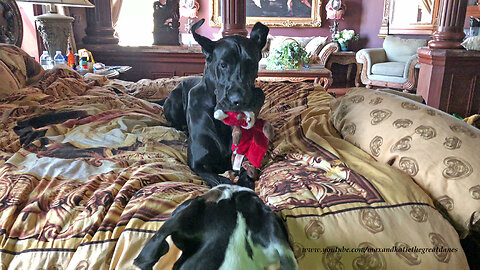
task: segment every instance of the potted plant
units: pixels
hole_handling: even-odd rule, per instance
[[[303,47],[296,41],[292,39],[286,39],[279,48],[274,49],[272,53],[268,56],[266,68],[272,70],[297,69],[309,62],[309,57],[307,53]]]
[[[350,41],[356,41],[359,39],[359,35],[357,34],[355,34],[354,30],[350,30],[344,29],[335,35],[335,37],[340,46],[342,51],[347,51]]]

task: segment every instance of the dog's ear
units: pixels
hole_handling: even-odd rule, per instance
[[[192,213],[196,213],[201,203],[204,203],[196,199],[192,199],[186,201],[180,205],[173,211],[172,215],[146,244],[136,259],[135,259],[133,264],[143,270],[149,269],[153,269],[153,266],[157,263],[160,258],[168,252],[169,248],[166,238],[173,233],[193,228],[194,226],[187,226],[192,223]]]
[[[269,28],[263,24],[259,22],[257,22],[253,27],[251,32],[250,35],[250,39],[255,42],[260,50],[265,46],[267,40],[267,36],[269,31]]]
[[[215,42],[211,40],[206,37],[200,35],[195,31],[204,23],[205,19],[203,19],[203,18],[191,26],[191,31],[194,38],[202,48],[203,52],[207,55],[213,52],[215,46]]]

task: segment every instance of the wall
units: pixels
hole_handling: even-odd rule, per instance
[[[377,37],[378,32],[381,24],[383,9],[383,0],[346,0],[347,9],[344,20],[339,22],[339,29],[353,29],[356,33],[360,33],[361,38],[358,43],[353,46],[353,49],[368,47],[376,47],[382,45],[383,39]],[[322,27],[318,28],[271,28],[270,34],[275,35],[298,36],[332,36],[329,27],[333,22],[325,19],[325,6],[328,0],[322,0]],[[209,10],[209,0],[200,0],[199,18],[204,18],[208,21],[210,17]],[[206,23],[199,29],[199,33],[213,39],[213,34],[220,31],[220,27],[211,27]],[[181,27],[183,31],[183,24]]]
[[[360,41],[353,45],[353,49],[358,49],[368,47],[381,47],[383,40],[377,36],[380,28],[383,10],[383,0],[346,0],[347,8],[344,20],[339,22],[339,29],[351,29],[360,34]],[[328,1],[322,0],[322,26],[318,28],[270,28],[270,34],[275,35],[298,36],[332,36],[329,27],[333,22],[325,19],[324,7]],[[208,23],[210,17],[209,0],[200,0],[199,18],[206,18],[206,23],[197,32],[208,37],[213,39],[213,33],[218,33],[221,27],[210,27]],[[85,12],[83,8],[71,8],[70,11],[75,20],[73,27],[74,29],[76,40],[79,41],[85,36]],[[180,31],[184,32],[185,18],[181,18],[181,22]]]
[[[29,3],[21,2],[17,2],[22,18],[23,26],[23,39],[21,48],[38,61],[39,57],[37,42],[37,37],[35,25],[34,16],[33,4]]]
[[[361,48],[373,48],[382,46],[383,40],[377,36],[380,28],[383,14],[383,0],[344,0],[347,5],[347,9],[344,20],[339,22],[339,29],[351,29],[360,34],[360,40],[353,45],[352,49],[357,50]],[[274,35],[299,36],[332,36],[329,27],[332,23],[330,20],[326,20],[324,8],[328,0],[322,0],[323,9],[322,16],[322,26],[318,28],[271,28],[270,33]],[[200,0],[199,18],[204,18],[208,21],[199,29],[199,33],[213,39],[213,33],[218,33],[221,27],[209,27],[208,22],[210,17],[209,0]],[[85,35],[86,20],[85,19],[85,12],[83,8],[70,8],[72,15],[75,19],[74,26],[74,30],[77,41],[80,41]],[[181,22],[180,30],[184,32],[184,24],[187,20],[182,17]],[[414,38],[429,38],[427,37],[411,37]]]

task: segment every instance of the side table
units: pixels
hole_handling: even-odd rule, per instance
[[[326,68],[331,70],[332,63],[336,63],[342,65],[348,65],[347,74],[347,82],[349,82],[351,78],[351,74],[353,67],[357,65],[356,58],[356,52],[350,51],[340,51],[332,53],[332,54],[329,58],[326,65]],[[355,85],[358,85],[359,76],[361,71],[362,70],[357,67],[357,69],[355,77]]]
[[[259,68],[258,73],[258,79],[265,81],[286,81],[293,82],[308,81],[312,81],[316,84],[320,84],[326,91],[332,85],[333,81],[332,74],[330,70],[326,68],[321,65],[310,65],[309,69],[305,68],[296,69],[276,70],[268,70],[263,68]]]

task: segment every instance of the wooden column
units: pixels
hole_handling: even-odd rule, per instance
[[[433,35],[434,40],[430,41],[427,47],[420,48],[418,52],[420,65],[421,64],[417,89],[417,94],[422,95],[428,105],[434,107],[451,114],[454,113],[462,117],[469,116],[473,114],[480,113],[480,68],[480,52],[464,50],[461,46],[461,42],[464,36],[463,30],[465,18],[467,0],[443,0],[438,29]]]
[[[92,0],[92,1],[96,8],[90,8],[86,9],[87,24],[86,33],[87,35],[83,38],[83,42],[87,44],[118,44],[118,38],[114,37],[114,31],[112,23],[111,11],[110,0]]]
[[[246,0],[221,0],[222,27],[222,36],[228,36],[237,34],[245,36],[249,33],[246,29]]]
[[[467,0],[443,0],[442,3],[438,26],[437,31],[434,32],[433,36],[433,40],[429,42],[428,46],[431,48],[440,48],[444,49],[453,48],[461,48],[461,43],[465,35],[463,31],[466,13]]]

